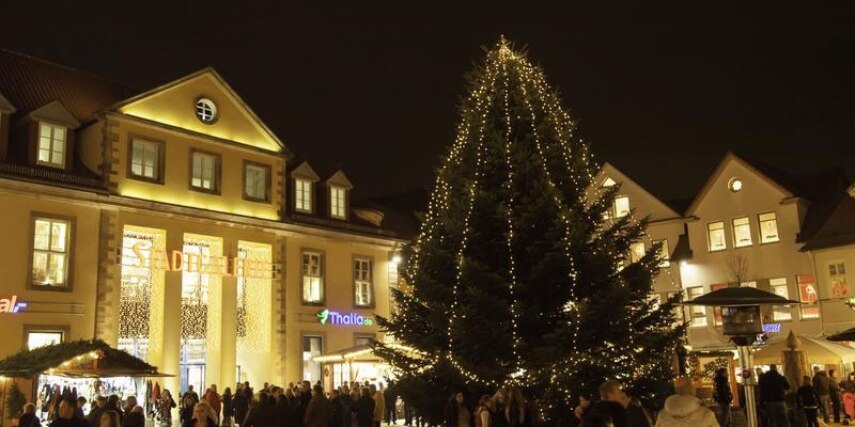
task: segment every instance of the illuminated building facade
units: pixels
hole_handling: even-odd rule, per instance
[[[2,357],[20,349],[57,341],[100,338],[177,376],[165,379],[164,386],[173,391],[216,384],[222,389],[239,381],[282,383],[302,379],[323,380],[330,375],[314,357],[364,344],[368,339],[383,339],[372,317],[388,314],[401,239],[385,225],[383,208],[359,206],[351,201],[352,184],[342,170],[321,176],[307,162],[295,163],[292,154],[215,71],[209,68],[147,91],[134,90],[71,69],[7,51],[0,51],[0,220],[4,242],[0,247],[0,308],[15,302],[8,310],[0,309]],[[320,312],[336,313],[335,321],[321,322]]]

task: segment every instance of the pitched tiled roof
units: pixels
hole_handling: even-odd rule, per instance
[[[830,203],[830,208],[828,214],[816,220],[817,224],[814,231],[808,237],[805,244],[802,249],[804,251],[813,250],[836,246],[855,244],[855,198],[844,192],[842,192],[834,203]]]
[[[96,112],[140,92],[139,90],[71,68],[0,48],[0,91],[17,109],[17,115],[24,115],[53,101],[58,101],[80,122],[85,123],[91,120]]]

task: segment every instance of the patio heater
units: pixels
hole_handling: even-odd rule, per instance
[[[757,381],[755,376],[751,354],[751,347],[759,335],[763,333],[762,326],[761,305],[785,305],[798,303],[775,294],[751,287],[730,287],[711,292],[684,303],[684,305],[694,305],[720,307],[722,316],[723,328],[722,332],[737,346],[739,352],[745,395],[746,412],[749,427],[758,427],[757,418],[755,392]]]

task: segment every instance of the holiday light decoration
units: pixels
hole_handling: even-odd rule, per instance
[[[474,394],[489,393],[501,386],[523,386],[538,400],[543,418],[558,422],[569,413],[568,402],[581,392],[593,392],[604,379],[619,379],[640,398],[654,397],[671,378],[669,355],[683,332],[674,326],[673,301],[656,302],[649,299],[653,280],[660,268],[659,247],[643,232],[647,221],[635,219],[633,213],[604,220],[603,214],[613,202],[619,185],[601,189],[593,185],[598,168],[588,145],[574,134],[574,124],[540,70],[502,38],[470,78],[470,91],[462,102],[456,138],[440,166],[418,238],[407,250],[409,261],[401,276],[401,289],[392,289],[397,313],[393,319],[377,318],[377,322],[401,345],[418,350],[422,357],[378,342],[373,349],[393,366],[406,399],[422,414],[440,413],[446,397],[440,391],[466,385]],[[629,259],[629,246],[640,239],[649,242],[644,256]]]
[[[245,265],[264,265],[270,265],[272,261],[272,245],[246,241],[238,241],[238,255],[239,259],[237,277],[237,348],[239,353],[254,352],[269,352],[271,344],[271,331],[269,323],[271,318],[272,278],[272,271],[266,272],[266,276],[258,273],[252,274],[244,274]]]
[[[124,227],[121,254],[121,285],[120,290],[118,347],[143,360],[148,360],[149,352],[158,352],[160,348],[163,314],[162,294],[165,283],[165,275],[163,271],[157,271],[151,268],[151,263],[132,263],[127,260],[141,255],[150,262],[152,250],[165,250],[166,231],[129,225]],[[140,242],[145,242],[145,250],[134,252],[133,248],[138,247]]]

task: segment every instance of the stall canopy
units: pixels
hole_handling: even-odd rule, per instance
[[[0,362],[0,376],[23,378],[31,378],[43,374],[79,378],[142,377],[167,377],[172,375],[160,374],[155,367],[121,350],[114,349],[101,340],[83,340],[57,344],[19,352],[5,359]]]
[[[809,363],[824,364],[838,364],[855,362],[855,349],[834,344],[821,339],[804,336],[797,336],[801,341],[801,345],[800,350],[806,354],[806,358]],[[756,364],[780,364],[782,361],[782,351],[788,350],[786,340],[782,340],[777,342],[765,345],[753,354],[753,359]]]
[[[831,341],[855,341],[855,327],[829,336],[826,338]]]

